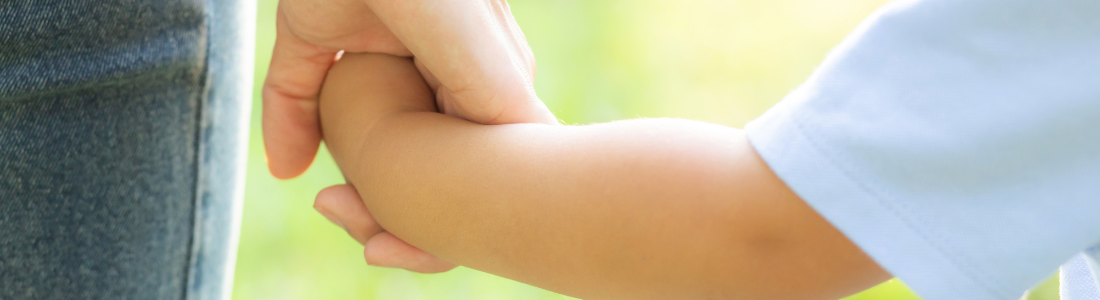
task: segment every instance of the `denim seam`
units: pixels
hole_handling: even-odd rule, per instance
[[[69,94],[75,91],[86,90],[92,88],[102,88],[123,86],[163,74],[169,74],[171,71],[155,72],[148,72],[134,71],[133,75],[125,76],[116,80],[113,80],[75,85],[65,88],[61,88],[15,95],[8,97],[0,97],[0,108],[8,104],[13,104],[36,100],[42,98],[60,95]],[[203,73],[202,77],[206,77]]]
[[[210,0],[206,0],[204,4],[203,32],[201,36],[205,45],[202,52],[202,70],[197,81],[202,85],[196,106],[196,112],[194,152],[194,185],[191,236],[189,244],[189,260],[185,273],[182,291],[181,300],[187,299],[189,294],[192,290],[192,282],[198,267],[200,250],[203,219],[203,190],[205,190],[203,180],[205,176],[202,172],[203,161],[205,157],[203,149],[206,143],[203,138],[205,135],[203,122],[207,114],[205,110],[209,96],[210,85],[207,79],[210,68],[210,53],[211,43],[210,34],[211,30],[210,26],[212,21]]]

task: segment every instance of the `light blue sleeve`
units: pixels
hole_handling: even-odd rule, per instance
[[[1060,264],[1100,240],[1100,0],[928,0],[895,2],[875,13],[833,51],[807,82],[746,128],[751,142],[767,163],[795,192],[885,268],[926,299],[1018,299],[1025,290],[1055,272]]]
[[[1060,268],[1060,287],[1059,292],[1061,300],[1100,300],[1100,295],[1095,275],[1095,268],[1091,265],[1095,264],[1093,257],[1085,253],[1075,256]]]

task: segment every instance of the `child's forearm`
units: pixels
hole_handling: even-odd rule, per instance
[[[697,122],[666,119],[641,119],[586,126],[514,125],[485,126],[432,112],[430,93],[408,60],[367,55],[346,57],[332,69],[322,94],[321,109],[326,143],[350,183],[356,186],[372,215],[387,230],[413,245],[457,263],[581,298],[738,299],[837,299],[886,279],[888,275],[788,189],[757,156],[740,130]]]
[[[434,113],[402,113],[386,118],[373,129],[364,147],[357,153],[335,153],[337,157],[356,158],[357,163],[340,162],[350,181],[357,186],[373,215],[386,229],[418,247],[464,265],[582,297],[669,298],[714,296],[725,299],[745,297],[774,299],[800,295],[842,295],[856,290],[837,289],[847,283],[866,283],[881,279],[874,264],[784,186],[755,154],[739,130],[689,121],[660,119],[636,120],[580,127],[533,125],[481,126]],[[847,278],[838,274],[869,274],[863,278]]]

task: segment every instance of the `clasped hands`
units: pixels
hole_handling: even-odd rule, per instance
[[[319,98],[326,76],[342,51],[349,53],[377,53],[410,58],[432,94],[439,112],[483,124],[538,123],[557,124],[556,120],[534,93],[533,86],[535,64],[533,55],[505,0],[408,0],[281,0],[277,14],[277,35],[269,70],[263,89],[263,135],[271,173],[276,177],[285,179],[300,175],[308,168],[317,152],[322,137]],[[440,272],[452,269],[455,265],[417,248],[390,234],[375,221],[355,189],[349,185],[337,185],[322,190],[317,196],[314,207],[329,220],[343,228],[364,247],[365,260],[371,265],[401,268],[419,272]]]

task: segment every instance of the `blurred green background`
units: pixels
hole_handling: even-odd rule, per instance
[[[803,81],[841,39],[885,0],[709,0],[687,1],[665,0],[512,0],[510,6],[534,52],[538,65],[536,88],[541,99],[561,119],[572,125],[640,117],[679,117],[738,127],[759,115]],[[274,38],[275,0],[259,0],[254,100],[243,221],[233,295],[235,299],[567,299],[571,298],[463,267],[443,274],[425,275],[365,265],[359,245],[312,209],[313,196],[322,188],[344,182],[327,153],[322,150],[312,168],[301,177],[287,181],[275,180],[266,170],[260,124],[260,86],[264,80]],[[899,281],[893,280],[846,299],[919,299]],[[1030,299],[1057,299],[1057,278],[1052,277],[1034,290]]]

